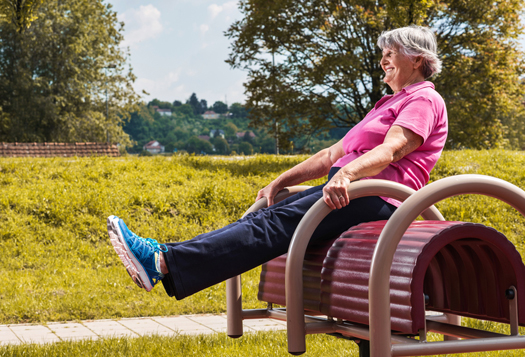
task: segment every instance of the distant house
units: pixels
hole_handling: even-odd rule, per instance
[[[172,111],[169,109],[159,109],[161,108],[155,110],[161,115],[164,116],[170,116],[172,115]]]
[[[165,147],[161,145],[158,141],[153,140],[153,141],[148,142],[147,144],[143,146],[143,150],[146,151],[147,151],[153,154],[157,154],[162,153],[165,151]]]
[[[208,141],[210,140],[210,136],[206,135],[199,135],[198,137],[199,139]]]
[[[172,113],[171,109],[162,109],[157,106],[152,106],[153,109],[158,113],[163,116],[171,116],[172,114]]]
[[[220,114],[216,113],[213,111],[207,111],[201,116],[205,119],[218,119],[220,116]]]
[[[224,139],[225,138],[225,134],[223,130],[218,129],[214,129],[210,131],[210,136],[211,138],[215,138],[215,137],[219,136]]]
[[[246,132],[237,132],[236,134],[237,138],[241,138],[240,139],[244,138]],[[250,130],[249,135],[251,138],[255,138],[257,136],[252,132]]]

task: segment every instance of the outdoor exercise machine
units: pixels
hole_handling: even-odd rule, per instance
[[[263,265],[258,298],[269,303],[266,309],[243,310],[240,275],[227,281],[227,332],[230,337],[240,337],[243,333],[242,319],[272,318],[287,321],[288,349],[291,354],[298,355],[306,351],[305,334],[326,333],[358,342],[360,355],[376,357],[428,355],[514,349],[525,348],[525,336],[519,336],[518,326],[525,326],[525,268],[520,255],[504,235],[484,225],[464,222],[447,222],[433,205],[446,198],[466,194],[479,194],[493,197],[507,203],[525,215],[525,191],[503,180],[483,175],[460,175],[442,179],[430,184],[416,192],[404,185],[382,180],[364,180],[352,183],[348,191],[350,199],[368,196],[390,197],[403,202],[388,221],[364,223],[351,228],[335,240],[308,244],[316,227],[331,210],[321,199],[306,213],[295,231],[287,253]],[[461,326],[461,316],[510,324],[510,336]],[[277,202],[310,187],[296,186],[281,191],[276,198]],[[445,335],[444,341],[426,342],[428,330]],[[261,198],[245,214],[264,208],[267,200]],[[426,311],[441,312],[430,316]],[[287,308],[273,308],[274,303]],[[420,214],[424,221],[415,221]]]

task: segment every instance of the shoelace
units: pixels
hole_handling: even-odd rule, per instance
[[[132,232],[131,232],[135,239],[132,247],[131,248],[134,252],[136,256],[139,260],[145,259],[150,253],[150,249],[146,246],[150,246],[155,251],[167,252],[167,248],[165,244],[159,244],[155,239],[149,238],[144,238],[140,237]]]

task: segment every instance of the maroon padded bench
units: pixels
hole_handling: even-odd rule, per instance
[[[509,307],[506,292],[513,285],[519,291],[525,291],[525,267],[518,252],[505,236],[492,228],[473,223],[438,221],[417,221],[411,224],[401,240],[395,253],[390,278],[391,327],[393,331],[405,334],[418,335],[420,330],[425,330],[425,309],[498,322],[510,323]],[[303,271],[304,297],[304,306],[308,311],[352,322],[367,325],[369,321],[368,286],[371,261],[377,240],[387,221],[381,221],[361,224],[353,227],[334,240],[310,244],[306,252]],[[262,265],[258,298],[263,301],[286,306],[285,291],[285,276],[286,254]],[[525,308],[519,312],[519,324],[525,327]],[[525,293],[518,296],[520,306],[525,306]]]
[[[502,180],[484,175],[460,175],[438,180],[416,192],[400,184],[382,180],[364,180],[349,184],[348,191],[350,199],[368,196],[390,197],[403,202],[388,221],[364,223],[353,227],[336,239],[323,242],[310,242],[312,233],[331,210],[321,199],[306,213],[294,233],[287,254],[262,265],[259,299],[268,302],[267,309],[242,310],[240,275],[227,280],[228,336],[239,337],[243,334],[242,320],[266,317],[287,321],[288,352],[298,356],[306,351],[305,334],[325,333],[354,340],[360,344],[360,355],[376,357],[429,355],[515,349],[525,349],[525,337],[519,334],[519,326],[525,326],[525,269],[520,255],[504,235],[491,228],[476,223],[448,222],[433,205],[446,198],[464,194],[479,194],[494,197],[511,205],[525,217],[525,190]],[[461,326],[461,316],[510,324],[510,335]],[[297,186],[283,190],[276,198],[276,202],[308,187]],[[428,343],[426,339],[428,330],[444,335],[444,341]],[[265,207],[266,203],[263,199],[256,202],[246,213]],[[426,221],[415,221],[419,215]],[[434,311],[430,317],[426,311]],[[278,308],[274,304],[287,307]]]

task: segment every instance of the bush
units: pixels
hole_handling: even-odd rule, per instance
[[[152,156],[154,155],[150,152],[146,150],[142,150],[139,154],[139,156],[143,157],[146,156]]]

